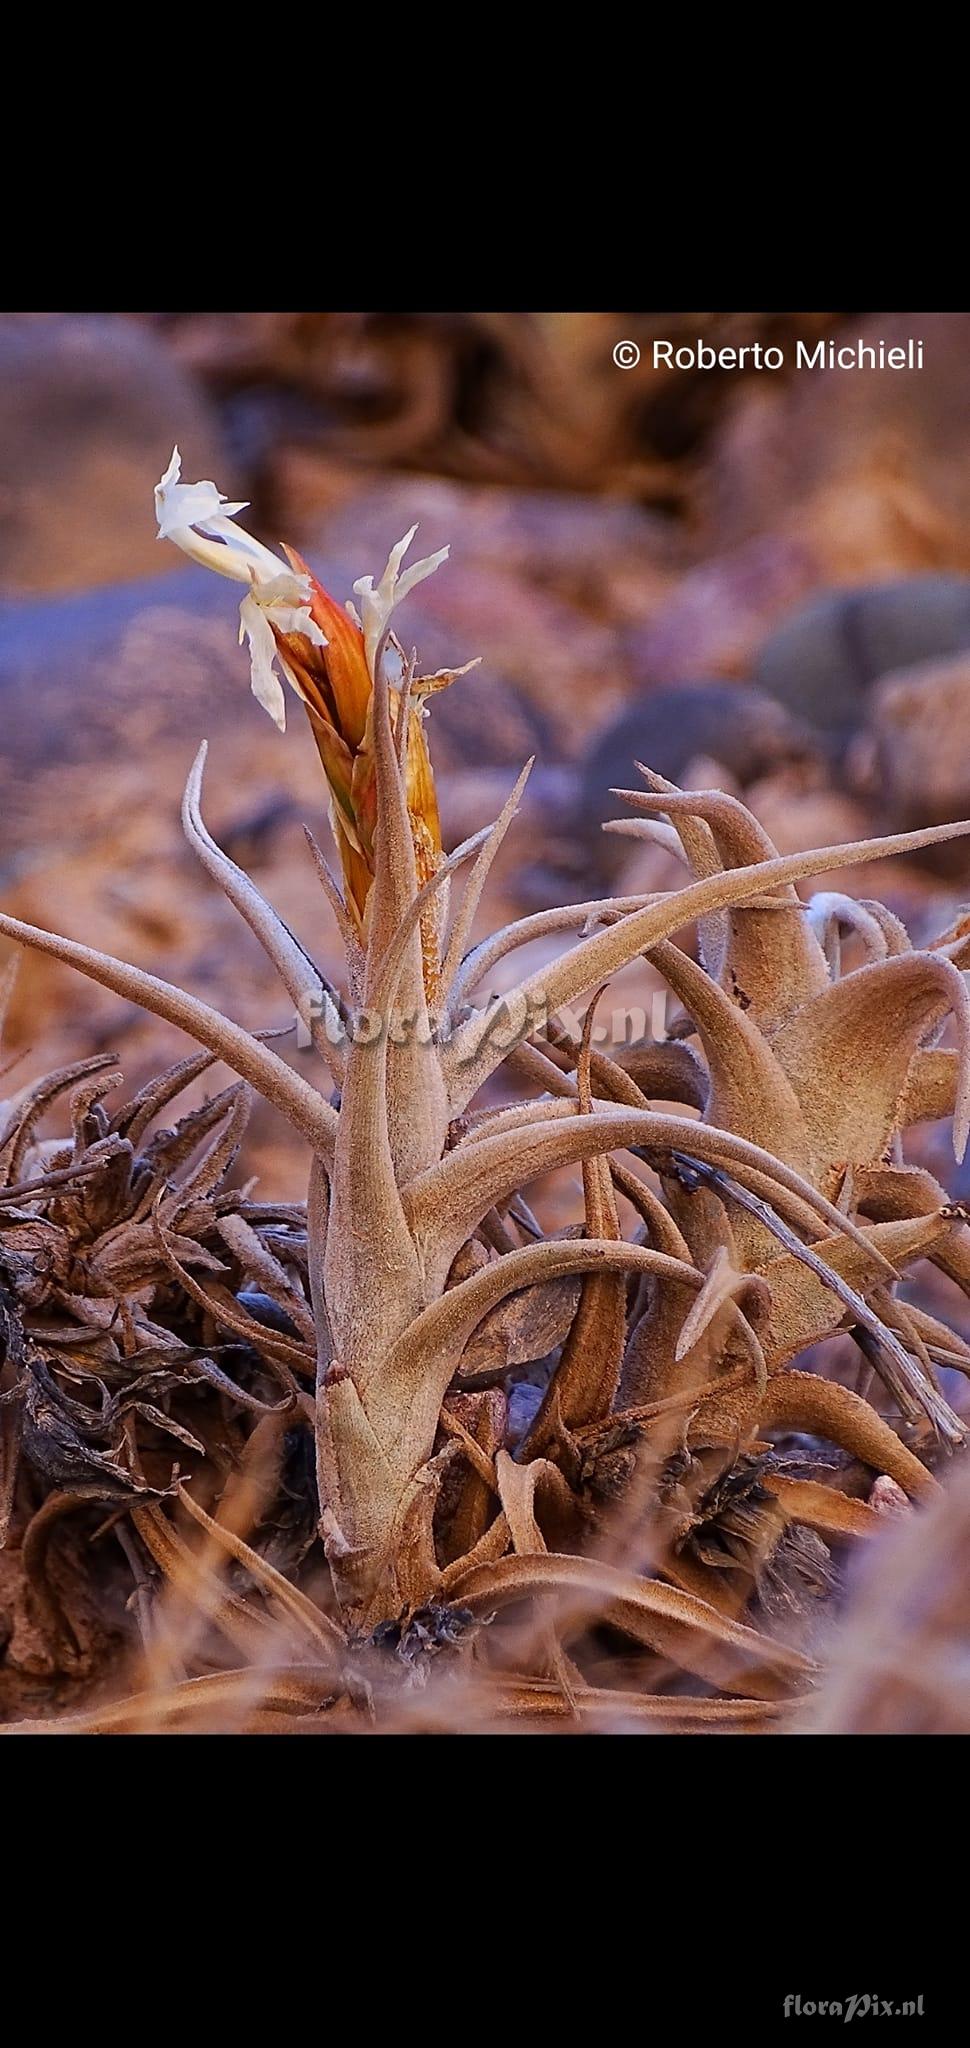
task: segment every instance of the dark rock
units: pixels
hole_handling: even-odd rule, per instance
[[[580,807],[584,823],[596,831],[604,819],[623,815],[623,806],[608,793],[613,787],[638,788],[641,782],[634,765],[639,760],[671,781],[680,781],[691,762],[703,757],[721,764],[732,780],[743,788],[780,765],[805,758],[813,748],[811,733],[772,698],[753,688],[716,681],[699,682],[655,689],[640,696],[595,739],[581,770]]]
[[[545,1387],[523,1378],[510,1386],[508,1394],[508,1417],[505,1440],[508,1447],[513,1449],[521,1442],[533,1423],[543,1400]]]
[[[867,718],[869,688],[880,676],[915,664],[950,656],[970,647],[970,577],[933,575],[824,595],[774,632],[762,649],[754,673],[759,685],[820,730],[832,751],[837,753]]]
[[[173,574],[74,594],[0,601],[0,713],[4,722],[3,779],[19,784],[26,772],[56,762],[106,761],[124,746],[131,748],[182,729],[190,705],[200,718],[199,737],[239,713],[240,697],[248,685],[248,664],[234,643],[238,615],[231,585],[188,564]]]

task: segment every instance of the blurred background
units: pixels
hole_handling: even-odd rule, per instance
[[[689,786],[719,785],[744,796],[782,851],[970,814],[970,314],[241,313],[5,315],[0,321],[0,894],[6,908],[172,977],[252,1026],[288,1021],[261,950],[194,865],[178,830],[179,793],[200,738],[212,740],[205,809],[209,826],[331,971],[338,965],[333,932],[306,856],[301,825],[325,820],[321,771],[294,700],[283,740],[248,695],[248,661],[235,644],[238,592],[156,541],[151,489],[178,440],[186,479],[213,477],[265,541],[294,543],[340,600],[416,519],[421,554],[450,541],[451,563],[409,600],[405,631],[428,668],[483,656],[482,667],[435,702],[430,730],[448,842],[493,816],[527,754],[538,754],[522,824],[509,836],[486,921],[582,896],[674,886],[682,874],[662,849],[600,833],[638,757]],[[134,1086],[186,1042],[56,965],[31,957],[21,974],[4,1053],[20,1081],[69,1058],[116,1049]],[[924,338],[923,372],[652,371],[650,342],[780,345],[793,363],[795,340],[906,340]],[[851,873],[850,888],[888,900],[918,940],[936,936],[970,892],[965,846]],[[303,1167],[274,1118],[257,1110],[247,1162],[266,1194],[301,1195]],[[960,1194],[939,1126],[914,1131],[912,1149]],[[638,368],[617,369],[611,351],[625,337],[642,348]]]

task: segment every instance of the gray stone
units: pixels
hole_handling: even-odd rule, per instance
[[[598,735],[582,766],[580,802],[584,824],[596,831],[604,819],[622,815],[622,806],[609,793],[613,787],[637,788],[642,785],[634,764],[639,760],[671,781],[680,781],[690,762],[703,756],[719,763],[742,788],[785,763],[806,758],[814,745],[809,731],[774,699],[751,687],[714,680],[680,684],[643,693]]]
[[[756,683],[824,734],[831,750],[836,753],[866,720],[870,687],[889,672],[970,649],[970,578],[951,575],[928,575],[824,595],[770,635],[754,667]]]

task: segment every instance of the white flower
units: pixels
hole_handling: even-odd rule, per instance
[[[240,640],[248,639],[251,659],[251,684],[254,695],[281,730],[285,729],[285,696],[273,664],[277,663],[298,694],[298,686],[278,648],[273,631],[304,634],[314,646],[326,646],[326,638],[309,613],[310,595],[309,579],[290,570],[280,558],[234,523],[246,503],[230,503],[210,480],[187,485],[180,482],[181,459],[177,446],[165,473],[154,489],[159,538],[171,540],[195,561],[250,587],[240,607]]]
[[[230,503],[210,480],[192,485],[180,482],[181,457],[176,445],[167,470],[155,487],[154,496],[160,538],[169,538],[196,525],[213,528],[218,534],[233,517],[247,507],[247,501]]]
[[[418,562],[400,574],[402,560],[417,531],[416,524],[391,551],[384,571],[376,588],[370,574],[358,579],[353,586],[361,601],[360,610],[368,666],[373,677],[376,657],[394,609],[418,584],[429,576],[448,558],[449,548],[445,546],[433,555]]]

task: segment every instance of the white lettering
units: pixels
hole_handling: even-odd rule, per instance
[[[812,369],[823,367],[824,361],[825,345],[824,340],[818,342],[814,350],[810,353],[806,344],[799,340],[796,344],[796,367]]]

